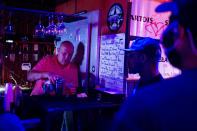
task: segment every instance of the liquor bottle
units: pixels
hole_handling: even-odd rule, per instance
[[[12,43],[10,49],[10,56],[9,57],[11,62],[15,62],[15,45],[16,44]]]
[[[15,114],[19,115],[20,110],[21,106],[22,96],[22,91],[20,87],[18,86],[20,85],[16,85],[14,89],[14,106],[15,104],[14,109]]]
[[[39,60],[42,59],[43,55],[44,57],[43,50],[43,45],[41,43],[38,47],[38,55],[39,57],[38,58]]]
[[[3,48],[4,54],[5,59],[9,58],[10,54],[10,44],[9,43],[5,43],[4,46],[4,50]]]
[[[24,44],[23,53],[23,62],[27,62],[28,60],[28,45],[26,44]]]
[[[20,87],[18,86],[20,85],[16,85],[14,91],[14,97],[15,105],[16,107],[20,106],[20,104],[22,97],[22,91]]]
[[[46,55],[51,55],[51,46],[50,45],[46,45],[47,49]]]
[[[55,54],[57,52],[55,51],[56,49],[54,45],[51,45],[51,55]]]
[[[29,45],[28,43],[28,62],[30,62],[30,64],[33,60],[33,49],[34,45],[30,43]]]
[[[47,46],[48,45],[43,45],[43,52],[44,56],[48,55]]]
[[[20,42],[17,46],[17,51],[16,56],[17,54],[16,58],[17,58],[16,62],[18,62],[20,64],[22,62],[23,58],[23,44],[21,43]]]
[[[38,60],[38,44],[34,44],[33,51],[33,62],[37,62]]]

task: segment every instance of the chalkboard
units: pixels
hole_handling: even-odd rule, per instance
[[[124,51],[120,50],[121,49],[125,48],[125,34],[121,33],[121,34],[110,35],[106,35],[101,37],[100,53],[100,57],[99,76],[99,81],[100,85],[106,88],[109,88],[120,92],[123,93],[123,87],[124,69]]]

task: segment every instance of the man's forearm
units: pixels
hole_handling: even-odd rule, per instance
[[[31,82],[42,79],[47,79],[48,77],[48,72],[44,72],[34,71],[30,71],[27,76],[27,80],[29,81],[33,81]]]

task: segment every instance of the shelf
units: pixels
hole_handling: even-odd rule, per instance
[[[51,42],[45,42],[31,41],[13,41],[13,43],[17,43],[28,44],[49,44],[53,45],[55,43]]]

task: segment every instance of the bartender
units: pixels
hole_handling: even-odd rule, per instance
[[[77,66],[70,62],[71,59],[73,55],[74,49],[74,48],[73,44],[69,41],[63,41],[57,51],[57,55],[50,55],[46,56],[39,61],[28,74],[27,77],[28,80],[32,82],[35,81],[36,81],[35,85],[31,93],[31,95],[40,95],[44,94],[44,92],[43,87],[45,83],[52,85],[55,85],[57,79],[61,79],[63,82],[63,87],[62,94],[67,96],[76,94],[77,89],[76,89],[78,86],[78,73]],[[55,90],[51,92],[49,93],[53,95],[55,94]]]

